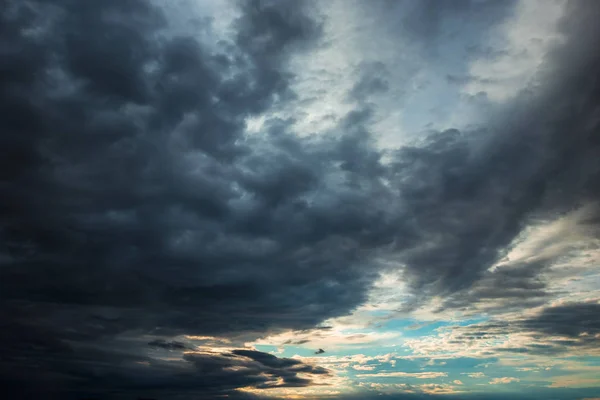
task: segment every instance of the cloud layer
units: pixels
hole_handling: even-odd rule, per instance
[[[585,205],[590,210],[585,224],[596,232],[600,194],[599,58],[593,50],[600,8],[595,1],[570,1],[557,25],[563,41],[546,43],[543,62],[525,86],[507,102],[483,93],[473,101],[494,102],[482,126],[429,130],[415,141],[398,148],[381,148],[372,131],[381,113],[376,96],[393,93],[398,83],[392,64],[361,62],[343,100],[350,109],[323,132],[297,134],[298,121],[276,113],[299,104],[299,62],[330,45],[321,8],[311,1],[250,1],[230,4],[234,22],[223,32],[212,17],[194,19],[193,29],[183,30],[172,17],[179,12],[151,0],[108,0],[100,2],[26,0],[5,2],[0,8],[0,130],[0,145],[6,155],[0,159],[0,287],[1,314],[0,375],[13,394],[31,384],[50,396],[105,394],[158,393],[175,398],[192,393],[207,399],[221,394],[247,396],[236,390],[311,386],[314,379],[332,374],[321,367],[243,347],[246,342],[289,330],[309,330],[328,319],[346,315],[365,302],[379,274],[393,269],[402,276],[408,299],[402,311],[415,311],[436,301],[435,313],[448,310],[500,312],[544,305],[554,292],[545,276],[560,259],[560,254],[530,262],[500,264],[525,228],[536,222],[551,221]],[[545,307],[537,314],[513,320],[516,331],[567,338],[559,346],[597,346],[598,304],[587,301]],[[436,40],[445,36],[446,19],[475,12],[505,19],[507,10],[467,1],[454,5],[411,6],[404,27],[425,59],[438,57]],[[231,349],[216,351],[183,341],[182,335],[214,336],[230,343]],[[488,321],[480,327],[500,332],[504,326]],[[263,119],[258,129],[248,130],[249,121]],[[382,2],[368,11],[380,16]],[[446,376],[425,371],[420,378]],[[405,371],[388,376],[416,376]],[[427,24],[408,23],[416,18]]]

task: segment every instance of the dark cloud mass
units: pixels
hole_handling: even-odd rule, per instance
[[[591,340],[597,342],[600,338],[600,304],[592,302],[586,303],[572,303],[546,308],[538,315],[532,318],[527,319],[523,323],[526,328],[550,335],[555,336],[580,337],[586,341]]]
[[[393,173],[400,178],[401,199],[418,228],[419,244],[409,251],[406,260],[409,273],[415,286],[432,285],[436,293],[444,293],[451,302],[459,299],[475,280],[486,278],[494,290],[505,291],[507,297],[513,297],[515,290],[528,289],[522,285],[537,285],[536,272],[541,269],[539,265],[527,265],[523,271],[502,271],[492,276],[486,270],[500,259],[516,236],[533,218],[548,220],[584,204],[598,205],[598,175],[600,168],[599,128],[597,112],[600,95],[597,74],[600,58],[587,52],[594,47],[599,31],[593,21],[600,13],[597,3],[586,1],[569,2],[561,27],[568,39],[566,44],[550,53],[547,67],[537,77],[546,84],[536,91],[522,91],[519,96],[490,118],[489,125],[473,132],[450,130],[430,135],[421,147],[406,147],[399,150]],[[527,291],[532,298],[543,294],[542,286]],[[490,291],[482,290],[481,296]]]
[[[570,354],[574,351],[592,352],[598,349],[600,338],[600,304],[596,302],[583,302],[581,303],[571,303],[543,308],[534,315],[505,321],[498,320],[465,326],[455,326],[451,328],[456,334],[453,343],[463,345],[467,348],[473,344],[475,340],[483,340],[494,343],[511,334],[527,334],[528,342],[517,345],[506,345],[490,349],[490,356],[496,352],[544,355],[555,356],[559,355]]]
[[[163,339],[156,339],[149,342],[148,345],[154,347],[160,348],[168,350],[185,350],[189,348],[187,347],[185,343],[178,341],[167,341]]]
[[[224,51],[216,53],[192,37],[171,37],[163,13],[150,2],[133,0],[101,2],[56,1],[2,2],[1,141],[9,156],[2,158],[1,234],[3,239],[1,276],[3,313],[2,375],[17,386],[28,379],[51,392],[84,384],[97,388],[103,383],[125,380],[126,374],[106,368],[144,355],[107,351],[117,335],[148,333],[173,335],[187,333],[236,335],[241,332],[264,332],[272,327],[304,327],[347,309],[352,289],[360,291],[368,284],[351,266],[337,274],[333,269],[355,262],[351,254],[332,242],[307,252],[308,246],[329,238],[315,237],[316,227],[307,223],[304,232],[289,231],[284,224],[286,213],[301,215],[304,205],[299,197],[316,183],[319,166],[309,167],[301,147],[269,149],[256,142],[257,149],[241,142],[245,117],[263,110],[291,95],[282,67],[288,51],[318,35],[319,28],[294,5],[244,3],[236,42],[222,44]],[[227,389],[247,385],[270,385],[263,378],[242,382],[226,376]],[[182,343],[155,339],[150,346],[182,351]],[[208,372],[212,368],[204,356],[187,356],[188,361]],[[203,378],[191,386],[204,391],[219,389]],[[287,370],[286,385],[302,385],[308,383]]]
[[[241,1],[234,35],[215,44],[200,35],[174,35],[169,19],[154,2],[139,0],[75,1],[1,1],[0,6],[0,206],[0,382],[16,397],[75,398],[81,395],[128,396],[132,393],[177,397],[192,393],[200,399],[235,393],[236,388],[302,387],[328,370],[245,348],[212,354],[172,338],[179,335],[211,335],[229,337],[235,344],[283,329],[308,329],[328,318],[345,314],[363,302],[381,267],[375,260],[388,256],[400,260],[417,305],[432,295],[447,295],[445,307],[464,307],[458,299],[477,282],[495,282],[486,272],[531,218],[549,218],[585,203],[598,202],[600,169],[598,57],[590,50],[597,33],[598,4],[593,1],[576,2],[562,26],[570,41],[553,53],[542,91],[524,94],[490,118],[490,126],[471,133],[451,129],[431,134],[419,144],[391,151],[377,151],[368,128],[373,106],[363,101],[340,122],[335,135],[300,137],[293,134],[290,120],[269,119],[257,136],[245,132],[246,119],[293,100],[293,75],[287,67],[290,57],[318,45],[323,27],[306,2]],[[355,98],[386,91],[386,66],[370,65],[348,98]],[[570,310],[555,309],[527,323],[542,332],[581,333],[563,318]],[[543,297],[544,287],[536,282],[537,270],[529,269],[531,281],[510,278],[500,297]],[[184,354],[179,362],[166,361],[155,352]],[[472,303],[491,293],[486,290],[469,298]],[[598,330],[595,324],[580,328]]]

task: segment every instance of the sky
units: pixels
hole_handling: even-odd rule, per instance
[[[0,1],[0,389],[6,398],[65,400],[92,399],[231,400],[304,399],[364,400],[507,399],[597,400],[600,396],[600,28],[600,2],[593,0],[6,0]]]

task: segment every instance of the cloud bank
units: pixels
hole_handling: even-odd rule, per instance
[[[311,53],[331,46],[324,9],[311,1],[249,1],[223,4],[233,17],[225,30],[213,16],[194,18],[183,28],[181,10],[153,0],[108,0],[100,2],[26,0],[4,2],[0,7],[0,130],[0,146],[6,154],[0,160],[0,295],[1,307],[0,373],[2,385],[15,396],[68,398],[86,395],[125,397],[140,393],[170,397],[254,396],[254,390],[310,386],[332,372],[315,365],[243,347],[245,342],[291,330],[311,330],[327,319],[347,315],[365,302],[379,274],[394,268],[402,277],[408,299],[401,310],[408,313],[435,303],[436,314],[450,310],[500,312],[544,306],[538,313],[508,321],[511,331],[558,339],[528,347],[526,351],[548,352],[560,346],[594,348],[599,332],[597,302],[579,301],[549,307],[546,302],[555,292],[545,277],[560,260],[560,253],[530,262],[500,264],[522,232],[533,223],[550,221],[585,206],[589,213],[579,223],[597,233],[600,167],[598,55],[594,50],[600,6],[592,0],[567,2],[555,24],[563,40],[543,44],[543,63],[513,97],[480,91],[472,100],[488,106],[485,124],[472,127],[430,129],[400,147],[382,148],[373,131],[385,107],[402,107],[377,102],[401,84],[392,65],[378,62],[359,63],[343,101],[349,109],[324,131],[299,134],[297,117],[283,115],[304,100],[297,85]],[[425,63],[444,56],[438,41],[447,38],[446,24],[462,15],[482,13],[496,19],[506,18],[509,1],[501,7],[475,0],[446,5],[402,2],[405,33]],[[455,331],[456,336],[502,334],[506,326],[493,321]],[[220,351],[180,339],[186,335],[219,337],[231,347]],[[385,1],[367,11],[385,28],[396,25]],[[446,374],[396,372],[388,377],[440,378]],[[486,62],[469,71],[485,89]],[[473,89],[473,80],[450,79],[446,73],[441,79]],[[249,121],[261,119],[258,129],[248,130]],[[406,78],[420,75],[407,66]],[[513,378],[497,378],[493,383],[510,383]],[[431,386],[430,393],[447,390]]]

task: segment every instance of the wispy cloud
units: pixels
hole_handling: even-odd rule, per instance
[[[379,377],[383,378],[392,377],[407,377],[421,379],[432,379],[442,377],[446,377],[448,373],[440,372],[419,372],[415,373],[401,372],[377,372],[379,373],[367,374],[359,374],[356,376],[361,378],[370,377]]]

